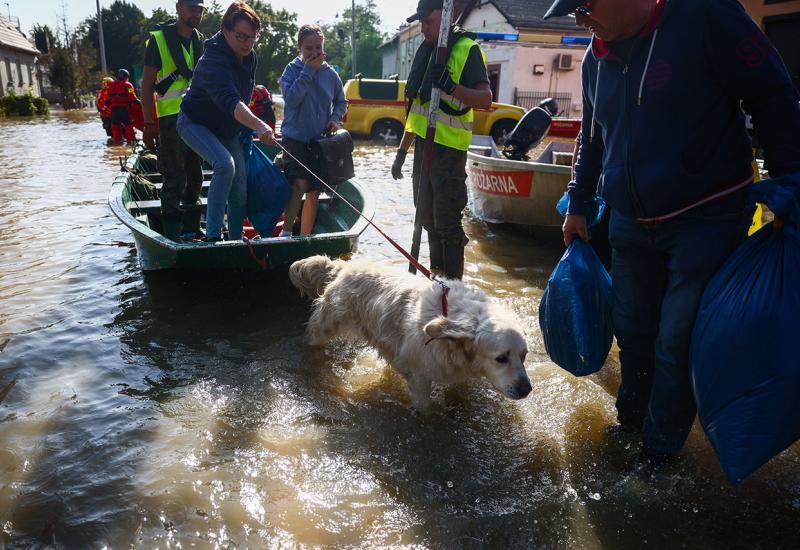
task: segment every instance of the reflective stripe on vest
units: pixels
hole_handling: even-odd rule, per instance
[[[464,151],[468,150],[472,136],[474,112],[471,108],[463,115],[449,115],[440,108],[436,113],[436,129],[435,142],[451,148]],[[477,43],[469,37],[462,37],[456,43],[452,49],[447,62],[447,67],[454,82],[459,83],[471,49]],[[418,94],[411,106],[406,125],[406,130],[424,138],[427,132],[429,105],[429,101],[423,104],[420,99]],[[440,100],[445,102],[453,111],[460,111],[468,107],[462,102],[449,94],[441,93]],[[482,56],[485,64],[485,54],[480,49]]]
[[[466,121],[454,116],[449,115],[440,110],[438,110],[436,114],[437,126],[437,135],[438,133],[438,123],[440,122],[455,129],[466,130],[472,133],[473,125],[473,121]],[[427,107],[423,105],[414,103],[411,108],[411,112],[425,118],[426,122],[426,130],[427,128],[427,119],[429,111]],[[434,140],[438,143],[440,141]]]
[[[187,91],[190,81],[179,74],[177,79],[171,84],[167,92],[163,95],[156,94],[156,110],[159,118],[179,113],[183,94]],[[166,38],[162,29],[149,33],[156,41],[162,65],[156,76],[156,83],[175,72],[176,66],[167,44]],[[180,46],[187,64],[190,69],[194,68],[193,46],[190,42],[189,51],[181,43]]]

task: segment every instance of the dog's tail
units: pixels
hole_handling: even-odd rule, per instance
[[[321,295],[324,291],[326,287],[336,276],[344,264],[344,261],[337,259],[332,259],[326,256],[318,255],[296,261],[292,263],[289,269],[289,277],[292,283],[299,291],[301,295],[311,298],[315,298]]]

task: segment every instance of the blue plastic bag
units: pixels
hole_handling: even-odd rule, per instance
[[[283,212],[290,194],[291,187],[282,170],[277,167],[264,152],[254,145],[251,138],[245,145],[244,149],[247,167],[247,202],[246,213],[249,220],[258,233],[264,237],[271,237],[274,229],[280,216]]]
[[[755,200],[766,204],[786,222],[783,231],[774,232],[771,223],[765,226],[742,244],[715,275],[705,290],[692,335],[691,372],[700,421],[731,483],[739,482],[800,438],[800,299],[800,205],[796,194],[800,188],[800,174],[761,182],[752,187],[751,194]]]
[[[579,238],[575,238],[550,276],[539,307],[539,321],[546,349],[553,362],[576,376],[583,376],[596,372],[602,367],[609,352],[613,338],[611,305],[612,306],[611,278],[600,260],[590,245]],[[601,198],[596,197],[593,203],[594,210],[588,217],[591,226],[601,219],[605,205]],[[562,199],[557,207],[563,215],[566,211],[567,203]]]

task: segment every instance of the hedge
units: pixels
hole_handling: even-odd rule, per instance
[[[49,113],[49,102],[44,98],[36,97],[30,92],[18,96],[12,93],[0,98],[0,116],[23,116],[44,115]]]

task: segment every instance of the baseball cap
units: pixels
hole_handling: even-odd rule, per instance
[[[205,7],[204,4],[204,0],[177,0],[178,2],[179,3],[188,5],[192,6],[196,6]]]
[[[587,0],[555,0],[543,17],[544,20],[553,17],[559,17],[568,15],[574,12],[579,7],[585,4]]]
[[[443,0],[420,0],[418,3],[416,12],[407,18],[407,22],[412,22],[417,20],[421,20],[428,16],[433,10],[441,10],[443,6]]]

